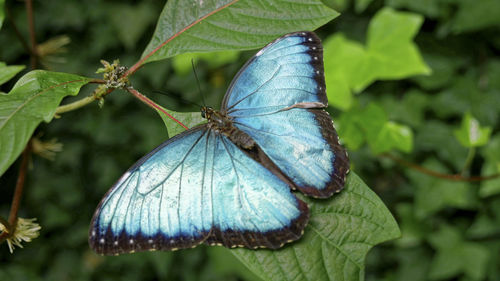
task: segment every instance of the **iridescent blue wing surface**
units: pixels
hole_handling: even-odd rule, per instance
[[[109,255],[149,250],[171,250],[193,247],[201,243],[218,244],[228,247],[244,246],[248,248],[266,247],[277,248],[300,237],[308,219],[307,205],[292,194],[288,185],[241,150],[226,137],[213,131],[202,125],[170,139],[140,160],[123,175],[104,197],[94,214],[89,232],[89,244],[97,253]]]
[[[327,101],[324,76],[322,45],[318,37],[312,32],[297,32],[281,37],[260,50],[239,72],[229,88],[223,101],[221,112],[232,117],[235,126],[252,137],[262,150],[290,181],[294,183],[295,187],[307,195],[315,197],[327,197],[338,191],[344,186],[345,178],[349,165],[346,151],[340,144],[330,116],[323,108],[327,107]]]

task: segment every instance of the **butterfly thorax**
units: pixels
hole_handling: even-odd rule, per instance
[[[202,117],[207,119],[208,123],[208,128],[213,131],[224,135],[230,139],[234,143],[244,149],[252,149],[255,145],[255,141],[247,134],[235,127],[233,121],[231,117],[219,111],[214,110],[213,108],[203,106],[201,110]]]

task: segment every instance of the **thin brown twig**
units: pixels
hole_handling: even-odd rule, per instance
[[[33,7],[32,0],[25,0],[27,15],[29,32],[30,36],[31,47],[30,60],[32,70],[37,68],[37,57],[38,59],[37,45],[35,33],[34,22]]]
[[[8,6],[6,2],[4,8],[6,16],[6,17],[11,25],[16,36],[28,54],[32,55],[32,52],[28,44],[21,33],[20,32],[15,23],[14,19],[13,19]]]
[[[385,154],[381,154],[381,156],[388,158],[398,163],[420,172],[424,174],[429,175],[435,177],[453,181],[474,182],[490,180],[500,177],[500,173],[495,174],[486,176],[478,176],[466,177],[459,174],[447,174],[434,171],[426,168],[414,163],[405,160],[396,156],[386,153]]]
[[[127,87],[126,90],[144,103],[152,108],[161,112],[166,115],[185,129],[188,130],[189,128],[170,114],[167,112],[160,106],[145,96],[140,93],[132,87]]]
[[[15,189],[8,220],[8,225],[4,225],[7,230],[0,234],[0,243],[14,233],[16,225],[17,217],[21,199],[22,197],[29,159],[31,152],[32,145],[31,144],[31,138],[23,151],[21,163]]]

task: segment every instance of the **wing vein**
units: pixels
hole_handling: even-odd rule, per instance
[[[264,86],[275,78],[281,68],[281,65],[278,66],[278,67],[270,78],[263,83],[255,90],[247,95],[243,97],[239,100],[232,104],[227,110],[231,110],[233,108],[241,102],[257,92]]]

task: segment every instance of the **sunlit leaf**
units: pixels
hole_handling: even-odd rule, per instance
[[[369,143],[374,153],[377,154],[389,151],[393,149],[397,149],[404,152],[411,152],[413,148],[413,132],[409,127],[390,121],[385,123],[381,130],[379,132],[377,138]]]
[[[376,80],[388,80],[401,79],[420,74],[428,74],[432,71],[424,62],[416,45],[412,41],[423,21],[422,15],[395,11],[389,8],[384,8],[379,11],[371,21],[368,29],[366,46],[354,41],[346,39],[342,34],[336,34],[326,40],[324,45],[325,59],[325,76],[328,95],[332,105],[344,110],[352,107],[351,92],[360,92]]]
[[[486,144],[489,140],[491,133],[492,129],[489,127],[481,127],[479,123],[470,113],[466,113],[463,118],[462,123],[460,129],[454,130],[454,135],[460,142],[463,146],[468,147],[473,147],[482,146]]]

